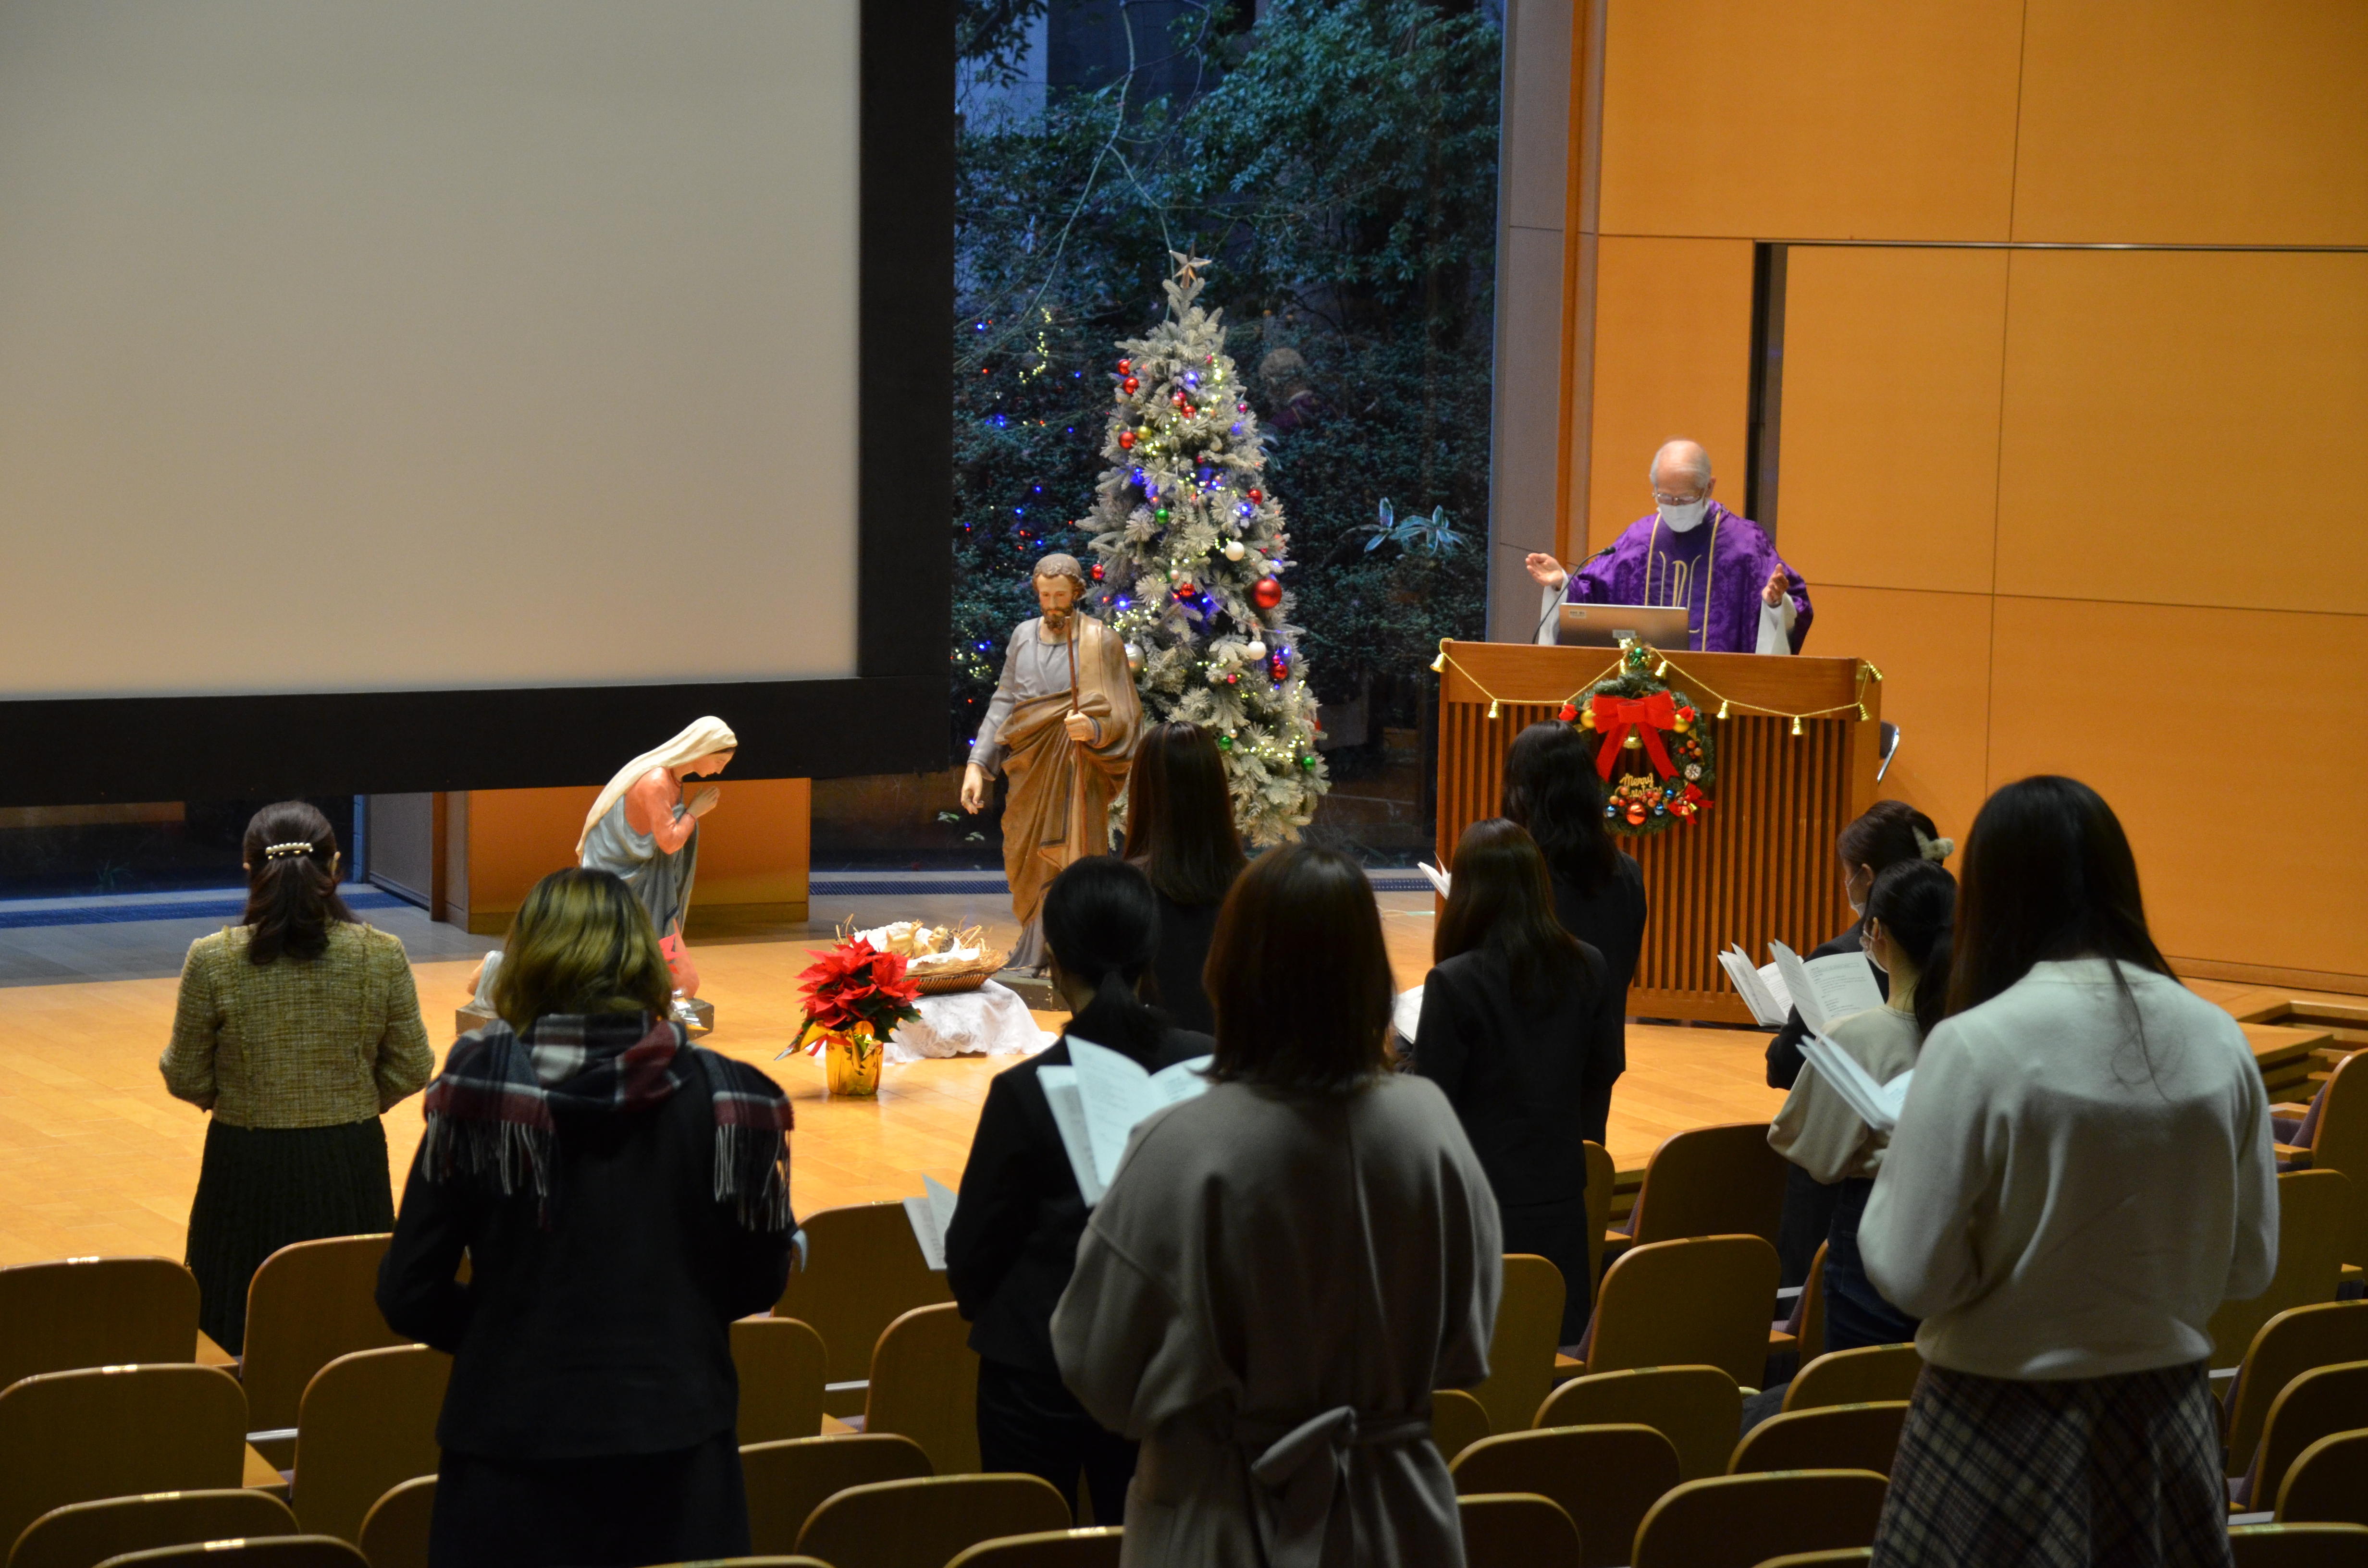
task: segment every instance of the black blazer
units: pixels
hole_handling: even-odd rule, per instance
[[[1624,1017],[1625,999],[1638,960],[1647,908],[1640,865],[1625,852],[1617,854],[1615,876],[1591,892],[1583,892],[1559,874],[1552,881],[1556,916],[1565,928],[1582,942],[1596,949],[1606,963]]]
[[[1426,980],[1411,1070],[1435,1081],[1454,1107],[1500,1205],[1518,1206],[1566,1200],[1583,1194],[1586,1183],[1582,1108],[1586,1096],[1606,1092],[1617,1074],[1622,1021],[1606,962],[1596,949],[1582,945],[1584,971],[1554,984],[1531,1006],[1516,999],[1507,960],[1497,949],[1485,946],[1434,965]]]
[[[1795,1083],[1805,1062],[1800,1048],[1807,1031],[1805,1024],[1796,1007],[1770,1042],[1766,1055],[1766,1081],[1771,1087],[1790,1089]],[[1862,949],[1861,929],[1855,925],[1843,933],[1816,947],[1805,958],[1811,960]],[[1882,970],[1873,971],[1878,991],[1888,999],[1888,976]]]
[[[734,1426],[738,1393],[727,1324],[778,1301],[788,1277],[791,1232],[751,1233],[713,1195],[714,1125],[704,1064],[682,1089],[651,1110],[629,1115],[563,1116],[556,1136],[550,1224],[541,1223],[533,1192],[507,1198],[464,1175],[431,1183],[416,1158],[378,1283],[377,1301],[391,1328],[455,1356],[438,1429],[441,1448],[503,1459],[565,1459],[662,1452],[688,1448]],[[454,1281],[465,1248],[472,1273],[466,1286]]]
[[[945,1240],[948,1282],[963,1317],[972,1323],[969,1345],[984,1359],[1058,1376],[1048,1328],[1052,1312],[1069,1282],[1088,1213],[1037,1075],[1041,1065],[1067,1063],[1071,1056],[1064,1038],[1035,1057],[992,1078],[961,1183],[955,1216]],[[1129,1051],[1150,1071],[1208,1054],[1214,1043],[1207,1035],[1170,1028],[1148,1059]],[[1078,1032],[1093,1040],[1089,1026]]]
[[[1214,1029],[1213,1011],[1201,980],[1222,901],[1202,904],[1179,904],[1162,893],[1156,895],[1159,913],[1157,947],[1151,971],[1158,987],[1157,1003],[1179,1028],[1207,1034]]]

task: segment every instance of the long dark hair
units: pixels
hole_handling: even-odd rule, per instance
[[[1585,738],[1568,724],[1550,721],[1530,725],[1516,738],[1507,756],[1501,815],[1525,830],[1537,845],[1551,872],[1587,892],[1605,885],[1616,874],[1620,852],[1605,825],[1605,796]]]
[[[1327,1094],[1347,1094],[1384,1071],[1395,988],[1371,882],[1356,862],[1338,851],[1293,843],[1269,851],[1252,862],[1235,884],[1219,915],[1202,978],[1217,1020],[1213,1077]]]
[[[1175,903],[1188,906],[1220,903],[1247,863],[1235,824],[1223,757],[1209,732],[1190,723],[1172,722],[1151,726],[1143,733],[1130,774],[1123,856],[1143,869],[1154,888]]]
[[[1098,856],[1075,860],[1055,877],[1045,894],[1041,911],[1046,945],[1063,971],[1094,987],[1093,1000],[1070,1019],[1069,1033],[1148,1062],[1159,1047],[1167,1021],[1139,998],[1137,988],[1156,954],[1159,910],[1151,884],[1140,869],[1114,857]]]
[[[1948,1009],[1953,1015],[1990,1000],[2020,982],[2037,962],[2090,957],[2112,960],[2166,976],[2173,974],[2148,932],[2135,859],[2122,824],[2100,794],[2077,779],[2040,775],[2005,786],[1990,796],[1975,821],[1966,846]],[[2116,963],[2112,972],[2135,1017],[2136,1005]]]
[[[1452,861],[1450,896],[1434,931],[1435,963],[1486,945],[1505,954],[1516,996],[1528,1006],[1552,987],[1585,983],[1581,944],[1562,926],[1555,915],[1546,862],[1531,835],[1508,820],[1495,817],[1472,824],[1459,839]]]
[[[1919,1034],[1927,1036],[1946,1014],[1952,946],[1952,937],[1957,894],[1957,881],[1944,868],[1930,860],[1917,859],[1892,864],[1878,875],[1868,896],[1866,913],[1918,968],[1912,1006]]]
[[[327,949],[330,923],[356,921],[338,895],[333,869],[339,848],[336,835],[321,811],[299,799],[265,806],[250,819],[241,847],[249,880],[248,898],[240,924],[252,928],[246,953],[251,963],[265,966],[284,956],[301,960],[316,959]]]

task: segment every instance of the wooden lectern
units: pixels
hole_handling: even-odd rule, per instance
[[[1750,1023],[1750,1012],[1725,980],[1714,954],[1735,942],[1763,965],[1770,937],[1803,953],[1851,924],[1837,858],[1836,835],[1875,801],[1881,678],[1860,659],[1677,653],[1665,678],[1700,704],[1703,724],[1716,735],[1714,805],[1691,824],[1619,842],[1641,863],[1649,914],[1627,1009],[1635,1016]],[[1458,837],[1472,822],[1499,813],[1506,753],[1524,726],[1554,717],[1565,701],[1616,667],[1617,653],[1600,648],[1446,642],[1439,718],[1438,862],[1446,867]],[[1731,704],[1731,717],[1715,720],[1721,697]],[[1802,719],[1795,737],[1792,714],[1834,713]]]

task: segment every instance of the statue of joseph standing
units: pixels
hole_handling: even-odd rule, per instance
[[[1074,859],[1110,852],[1109,811],[1122,784],[1142,728],[1140,706],[1122,642],[1108,625],[1077,610],[1087,585],[1078,562],[1064,552],[1039,560],[1031,575],[1042,616],[1023,622],[1013,631],[996,692],[971,752],[960,797],[963,810],[976,814],[986,803],[989,778],[999,769],[1009,778],[1002,828],[1006,870],[1022,935],[1008,964],[1041,971],[1046,961],[1040,918],[1042,894],[1053,878]]]

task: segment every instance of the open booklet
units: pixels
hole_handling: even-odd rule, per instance
[[[1098,1203],[1113,1180],[1133,1129],[1155,1111],[1204,1093],[1210,1085],[1204,1074],[1213,1058],[1205,1056],[1150,1073],[1127,1056],[1072,1035],[1067,1036],[1071,1063],[1042,1065],[1037,1072],[1081,1193],[1088,1206]]]
[[[1760,1026],[1779,1028],[1785,1023],[1793,1004],[1779,969],[1774,963],[1756,969],[1739,945],[1734,945],[1717,955],[1718,961]]]
[[[1444,898],[1451,896],[1452,875],[1429,862],[1417,861],[1418,868],[1429,881],[1440,897]]]
[[[1814,1031],[1805,1036],[1801,1046],[1804,1061],[1839,1094],[1851,1111],[1874,1131],[1887,1135],[1895,1130],[1909,1087],[1914,1069],[1904,1072],[1885,1083],[1878,1084],[1855,1057]]]
[[[956,1192],[924,1174],[925,1196],[904,1198],[902,1201],[928,1268],[942,1273],[946,1268],[945,1237],[951,1228],[958,1200]]]
[[[1873,978],[1873,970],[1861,950],[1838,953],[1805,962],[1781,942],[1770,941],[1770,949],[1789,998],[1809,1029],[1822,1033],[1844,1017],[1884,1006],[1884,997]]]

